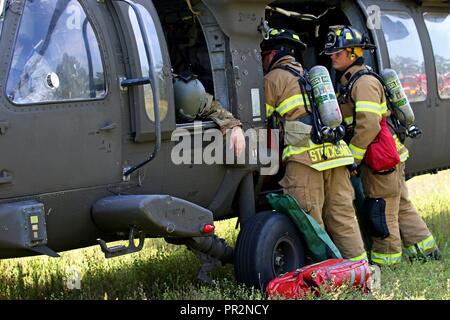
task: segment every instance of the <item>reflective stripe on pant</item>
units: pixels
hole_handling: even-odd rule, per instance
[[[436,244],[434,239],[426,224],[410,201],[404,173],[405,165],[403,162],[400,166],[401,174],[401,179],[400,183],[401,189],[401,193],[399,209],[399,221],[400,231],[404,247],[406,248],[405,253],[412,255],[416,254],[412,248],[417,247],[422,254],[427,254],[435,250]]]
[[[372,237],[373,241],[371,256],[371,262],[381,265],[390,265],[398,263],[401,261],[402,251],[401,239],[400,235],[398,213],[399,211],[400,195],[394,197],[384,198],[386,205],[386,222],[389,232],[389,236],[382,240],[380,238]]]
[[[422,249],[418,250],[425,254],[432,252],[436,247],[435,242],[427,226],[414,207],[409,199],[407,186],[405,181],[404,170],[404,164],[400,164],[398,167],[399,172],[398,176],[400,180],[400,194],[394,197],[384,198],[386,202],[386,220],[390,235],[385,239],[381,240],[378,238],[373,237],[373,245],[371,255],[372,262],[383,265],[395,264],[401,262],[402,248],[402,242],[406,249],[405,252],[409,254],[417,254],[416,246]]]
[[[348,170],[344,167],[339,167],[323,171],[318,171],[307,166],[293,161],[288,161],[286,168],[286,172],[279,184],[284,188],[284,192],[294,196],[306,211],[323,227],[325,227],[343,256],[345,258],[357,260],[366,259],[366,254],[363,243],[353,204],[354,195],[354,191],[350,181]]]

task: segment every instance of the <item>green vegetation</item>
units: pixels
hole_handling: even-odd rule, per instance
[[[246,288],[235,283],[232,265],[220,266],[211,273],[216,283],[211,286],[200,285],[195,278],[200,264],[195,255],[183,246],[170,245],[161,239],[147,239],[144,249],[139,253],[111,259],[105,259],[98,246],[61,253],[61,259],[40,257],[0,260],[0,299],[200,299],[260,299],[264,296],[259,291]],[[412,264],[405,259],[400,266],[394,269],[383,269],[381,275],[381,289],[367,296],[357,291],[345,288],[317,297],[307,297],[311,299],[450,299],[450,237],[450,170],[434,175],[428,175],[415,178],[408,182],[413,202],[422,214],[433,233],[444,256],[444,260],[437,262],[416,262]],[[230,243],[235,243],[238,233],[235,229],[236,219],[217,223],[218,234]],[[68,288],[74,284],[72,274],[81,274],[81,290]]]

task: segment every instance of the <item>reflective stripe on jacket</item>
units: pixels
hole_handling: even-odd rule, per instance
[[[344,121],[347,126],[352,124],[354,119],[354,115],[356,115],[356,119],[353,130],[353,135],[349,143],[349,146],[357,163],[362,161],[369,145],[375,138],[381,130],[380,123],[382,117],[388,117],[390,113],[387,107],[387,101],[382,84],[373,76],[367,75],[363,75],[354,83],[351,95],[354,102],[350,101],[341,102],[340,106]],[[347,85],[352,75],[361,70],[365,69],[365,65],[354,65],[348,69],[341,79],[341,85]],[[394,133],[394,138],[401,161],[404,162],[408,158],[409,152],[403,144],[402,145]]]
[[[288,71],[279,67],[283,65],[288,65],[297,70],[303,74],[303,67],[290,56],[285,56],[275,62],[270,72],[265,75],[265,87],[266,115],[269,116],[274,112],[278,113],[283,119],[291,121],[296,120],[308,115],[307,109],[311,107],[306,93],[303,95],[299,86],[298,78]],[[319,145],[314,144],[310,138],[306,145],[302,146],[287,145],[283,150],[283,161],[296,161],[321,171],[353,163],[353,158],[347,145],[342,141],[337,145],[327,143]]]
[[[283,159],[284,161],[293,156],[303,154],[307,154],[311,162],[309,166],[319,171],[321,171],[345,165],[350,165],[354,162],[352,158],[352,154],[347,145],[344,141],[340,141],[337,146],[330,143],[326,143],[318,145],[310,141],[310,145],[306,147],[298,147],[290,145],[285,147],[283,153]]]

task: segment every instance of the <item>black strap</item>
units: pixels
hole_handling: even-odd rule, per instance
[[[341,87],[342,99],[347,102],[349,98],[353,105],[355,102],[352,96],[352,91],[355,84],[362,76],[367,75],[374,76],[381,84],[385,93],[387,106],[391,113],[390,117],[390,121],[387,122],[392,132],[393,132],[397,135],[401,142],[405,141],[406,135],[406,129],[400,122],[398,118],[397,112],[401,111],[393,105],[391,98],[392,98],[392,93],[386,85],[384,80],[381,76],[370,69],[365,68],[353,74],[350,78],[346,86]],[[354,128],[356,123],[356,105],[353,111],[353,121],[350,126]]]
[[[298,78],[298,82],[304,103],[305,109],[312,117],[312,126],[313,128],[311,138],[315,144],[323,144],[321,137],[321,130],[323,126],[321,121],[319,112],[315,106],[313,95],[313,90],[311,85],[305,76],[301,74],[298,70],[288,65],[280,65],[273,69],[277,69],[277,68],[285,70],[289,72]],[[311,110],[308,110],[306,98],[307,97],[309,103],[311,107]],[[306,91],[306,97],[305,98],[305,91]]]
[[[375,175],[387,175],[395,171],[396,169],[395,167],[387,170],[381,171],[375,171],[371,169],[372,173]]]

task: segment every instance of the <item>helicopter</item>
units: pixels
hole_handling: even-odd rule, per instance
[[[366,62],[376,71],[393,67],[405,80],[410,75],[421,74],[422,94],[410,100],[423,135],[419,140],[407,139],[405,143],[412,155],[407,166],[408,177],[450,169],[449,133],[446,128],[450,115],[449,91],[442,90],[450,64],[450,54],[443,29],[450,30],[448,1],[418,1],[196,0],[0,0],[0,259],[43,254],[58,258],[60,252],[99,244],[107,259],[141,251],[147,238],[164,238],[169,244],[186,245],[204,262],[199,277],[205,279],[208,266],[215,262],[234,263],[236,278],[240,282],[257,285],[305,264],[305,244],[286,215],[272,211],[264,197],[269,193],[282,191],[278,183],[283,173],[282,162],[264,172],[264,164],[234,161],[230,163],[173,163],[173,150],[183,138],[201,141],[190,144],[192,153],[204,151],[208,144],[204,136],[217,125],[208,119],[191,123],[180,122],[176,119],[173,84],[175,75],[189,69],[198,76],[208,92],[257,136],[266,129],[260,25],[266,20],[270,26],[295,30],[307,45],[305,52],[297,58],[308,68],[319,64],[330,68],[330,60],[320,55],[329,25],[352,25],[368,34],[379,50],[365,53]],[[214,221],[238,217],[241,229],[235,249],[214,234]],[[258,154],[270,154],[271,142],[259,141]],[[109,242],[128,239],[128,245],[110,246]],[[250,159],[251,150],[246,150],[245,159]]]

